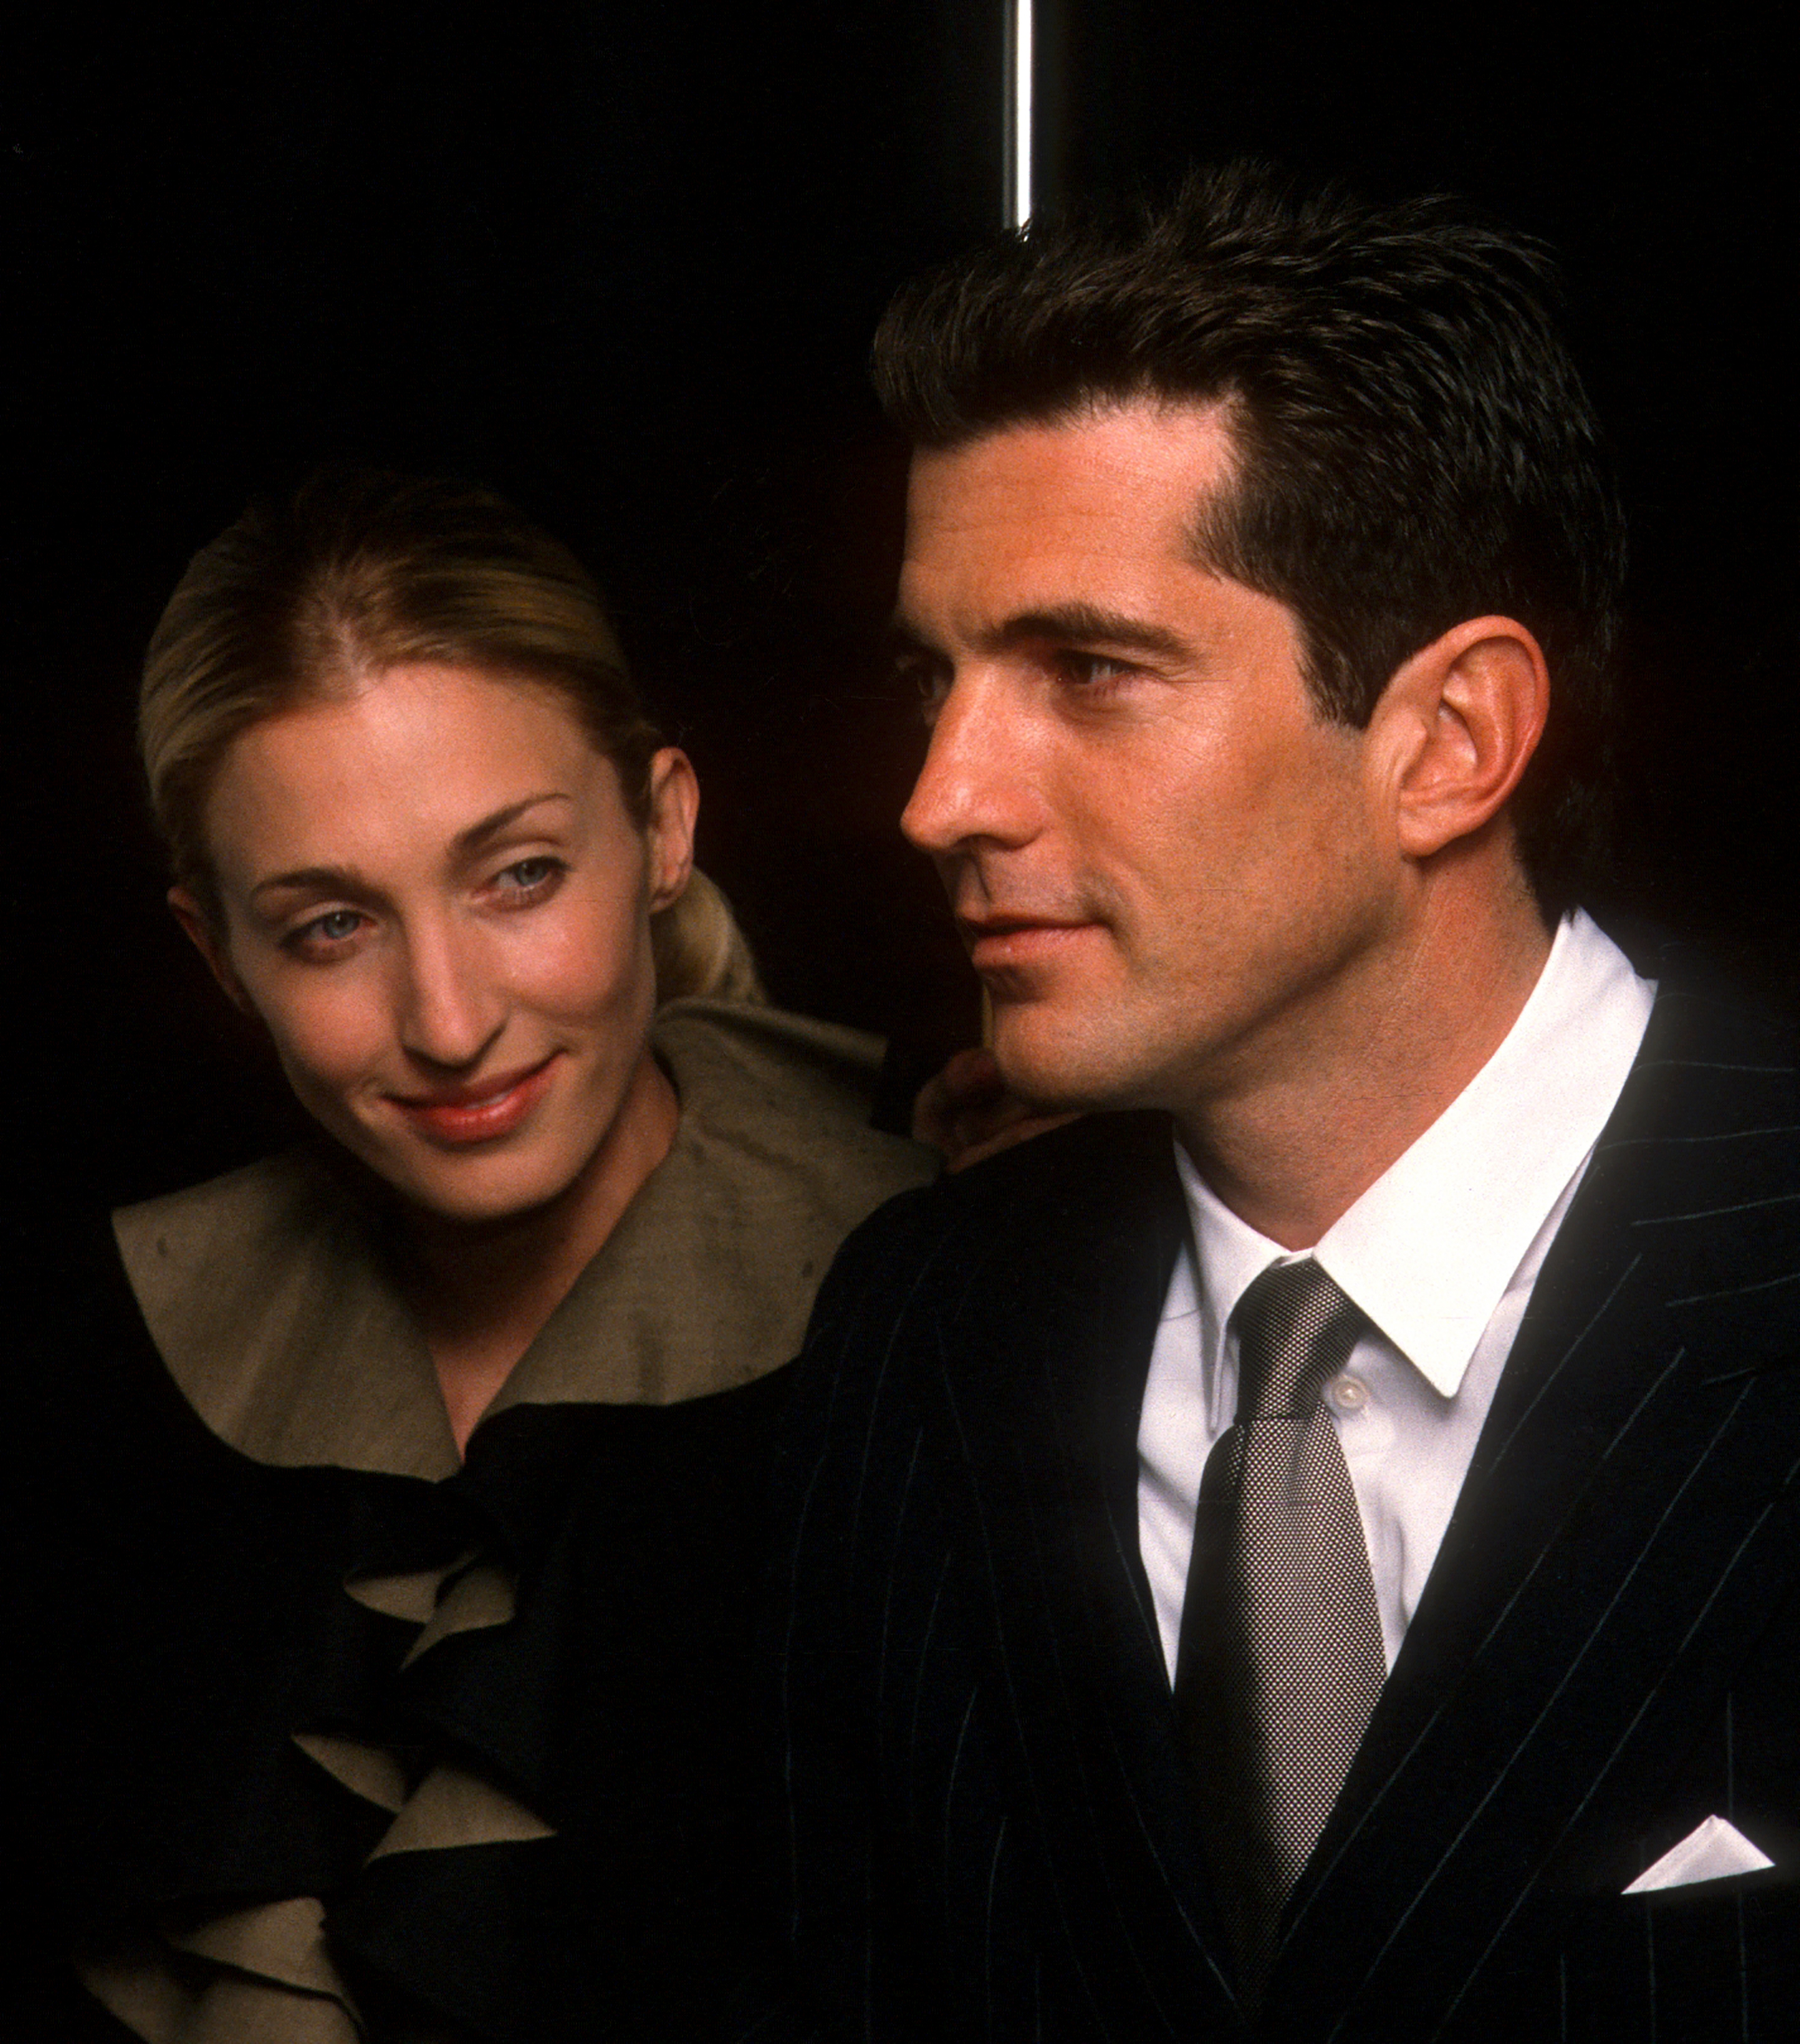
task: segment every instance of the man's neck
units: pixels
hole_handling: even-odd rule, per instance
[[[1541,974],[1552,939],[1524,896],[1475,905],[1487,912],[1430,915],[1340,989],[1340,997],[1297,1023],[1295,1037],[1261,1060],[1250,1058],[1176,1113],[1182,1141],[1216,1195],[1253,1228],[1289,1250],[1308,1249],[1436,1120],[1486,1064],[1513,1027]]]

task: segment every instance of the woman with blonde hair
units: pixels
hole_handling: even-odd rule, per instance
[[[748,1820],[739,1748],[754,1712],[738,1679],[766,1428],[819,1278],[841,1236],[885,1196],[931,1175],[927,1153],[868,1128],[877,1046],[768,1008],[723,898],[692,868],[695,775],[644,717],[593,582],[566,550],[482,490],[356,474],[252,510],[194,560],[155,631],[144,674],[139,735],[178,917],[228,997],[264,1032],[320,1139],[192,1189],[120,1211],[92,1267],[61,1274],[87,1322],[58,1366],[79,1393],[58,1442],[79,1493],[61,1576],[72,1615],[56,1653],[58,1896],[71,1923],[93,2033],[193,2044],[240,2038],[698,2037],[731,1969]]]

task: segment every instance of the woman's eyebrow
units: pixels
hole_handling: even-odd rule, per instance
[[[351,867],[316,866],[285,871],[266,877],[250,889],[252,900],[271,891],[304,891],[362,894],[370,891],[367,881]],[[452,842],[452,856],[459,860],[472,857],[535,807],[552,801],[573,805],[574,797],[559,791],[544,791],[502,807],[459,832]]]
[[[248,891],[252,901],[266,893],[285,890],[360,894],[368,892],[367,883],[351,868],[319,866],[292,870],[268,876],[254,884]]]
[[[547,791],[528,797],[494,812],[459,833],[454,841],[454,851],[459,857],[472,855],[506,830],[528,812],[543,803],[559,802],[573,805],[574,797],[559,791]]]

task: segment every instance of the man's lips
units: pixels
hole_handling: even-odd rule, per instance
[[[1000,970],[1045,961],[1096,927],[1089,919],[1050,916],[987,911],[977,915],[959,915],[957,919],[973,963],[979,971]]]
[[[389,1100],[413,1126],[440,1142],[458,1144],[486,1141],[509,1133],[526,1119],[550,1085],[556,1052],[535,1064],[462,1085],[413,1095],[389,1094]]]

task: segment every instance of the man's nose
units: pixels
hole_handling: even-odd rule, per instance
[[[478,932],[461,926],[452,915],[409,925],[403,948],[397,1000],[398,1032],[405,1050],[423,1062],[448,1069],[466,1069],[475,1065],[505,1025],[507,1009],[503,990]]]
[[[976,840],[1019,846],[1034,836],[1038,822],[1028,725],[1000,677],[974,674],[957,677],[937,712],[926,759],[901,819],[902,831],[915,847],[941,856]]]

